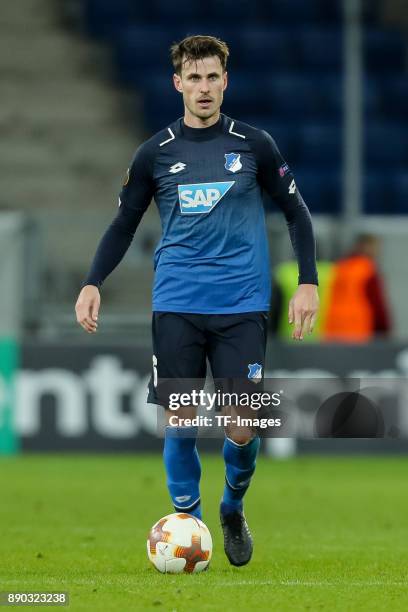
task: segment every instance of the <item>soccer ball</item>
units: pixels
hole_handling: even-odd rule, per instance
[[[212,540],[209,530],[201,520],[187,513],[173,513],[162,518],[150,530],[147,541],[147,553],[150,560],[158,571],[165,573],[196,573],[207,569],[212,555]]]

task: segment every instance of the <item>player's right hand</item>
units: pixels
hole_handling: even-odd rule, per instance
[[[75,307],[77,322],[89,333],[95,333],[97,330],[97,322],[100,305],[100,296],[99,289],[93,285],[86,285],[81,291],[78,297]]]

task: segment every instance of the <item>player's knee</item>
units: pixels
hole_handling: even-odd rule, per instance
[[[256,435],[251,428],[243,427],[238,428],[228,428],[226,432],[228,438],[232,440],[235,443],[239,445],[244,445],[248,443]]]

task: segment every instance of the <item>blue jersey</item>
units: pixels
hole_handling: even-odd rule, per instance
[[[162,227],[162,237],[156,249],[154,260],[155,276],[153,291],[153,311],[162,311],[210,314],[268,311],[271,291],[269,256],[262,193],[265,189],[286,214],[293,245],[298,256],[301,282],[317,283],[313,235],[309,212],[297,189],[291,171],[281,156],[272,138],[265,132],[222,115],[217,123],[207,128],[190,128],[180,119],[141,145],[136,153],[129,171],[128,179],[121,192],[119,214],[100,244],[87,284],[100,284],[122,257],[123,246],[127,247],[144,212],[153,197],[158,208]],[[116,233],[115,245],[111,234]]]

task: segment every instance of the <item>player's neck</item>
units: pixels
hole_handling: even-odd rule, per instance
[[[184,123],[187,127],[196,128],[205,128],[210,127],[218,122],[220,118],[220,110],[216,113],[210,117],[206,119],[202,119],[195,116],[186,110],[184,117]]]

